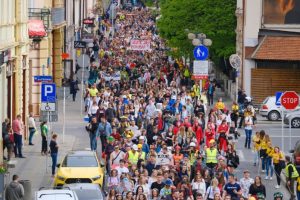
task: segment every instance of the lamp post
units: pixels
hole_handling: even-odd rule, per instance
[[[192,42],[193,46],[197,47],[198,46],[202,45],[208,47],[212,45],[212,40],[207,38],[205,34],[203,33],[195,33],[189,32],[189,30],[187,29],[184,31],[188,32],[188,40],[189,38]],[[200,79],[200,89],[202,93],[202,89],[203,79]]]

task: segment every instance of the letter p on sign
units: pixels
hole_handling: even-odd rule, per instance
[[[45,83],[41,85],[41,102],[48,103],[55,103],[56,101],[56,85],[53,83],[51,83],[47,84]]]

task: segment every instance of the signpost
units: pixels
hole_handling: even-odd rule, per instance
[[[41,102],[50,103],[55,103],[56,101],[56,84],[54,83],[43,83],[41,86]]]
[[[56,109],[56,107],[55,103],[46,103],[42,102],[41,105],[41,111],[45,111],[50,112],[52,111],[53,113]]]
[[[194,52],[193,50],[194,56],[194,58],[197,60],[205,60],[207,59],[209,54],[208,49],[208,48],[202,45],[195,47]]]
[[[275,95],[276,99],[275,104],[277,106],[281,106],[281,104],[280,99],[283,93],[284,92],[276,92]]]
[[[86,42],[82,41],[74,41],[74,48],[86,48]]]
[[[83,80],[84,78],[85,68],[89,66],[90,64],[89,60],[90,60],[88,55],[84,54],[83,54],[78,58],[77,62],[78,60],[78,64],[81,68],[82,66],[81,77],[81,116],[83,113],[83,103],[84,87],[84,80]]]
[[[297,108],[299,104],[300,98],[299,100],[299,95],[294,91],[287,91],[283,93],[280,98],[280,102],[283,108],[284,108],[287,110],[293,110]],[[283,126],[284,114],[282,109],[282,117],[281,115],[282,121],[282,146],[284,152],[284,135]],[[292,139],[291,132],[291,118],[289,121],[289,147],[291,151],[291,137]]]
[[[52,76],[34,76],[34,82],[37,82],[35,83],[40,82],[52,82]]]

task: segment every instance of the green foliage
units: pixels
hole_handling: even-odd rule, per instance
[[[160,0],[161,13],[161,17],[158,22],[158,27],[160,35],[167,40],[167,43],[170,47],[177,48],[176,52],[177,56],[188,55],[192,54],[193,47],[190,40],[187,37],[187,28],[190,32],[199,33],[204,33],[214,42],[210,48],[210,54],[213,60],[216,61],[223,57],[228,58],[231,54],[235,52],[235,47],[236,37],[235,33],[236,23],[235,11],[236,5],[236,0]]]

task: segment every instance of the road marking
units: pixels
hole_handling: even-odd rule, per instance
[[[240,162],[242,162],[246,161],[244,154],[242,150],[237,150],[239,157]]]
[[[281,135],[277,135],[273,136],[275,135],[270,135],[271,138],[282,138],[282,137]],[[291,138],[299,138],[300,136],[299,135],[297,136],[293,136],[292,134]],[[290,136],[288,135],[284,135],[286,136],[283,136],[285,138],[290,138]],[[241,137],[240,135],[240,138],[244,138],[246,137],[242,135]]]

